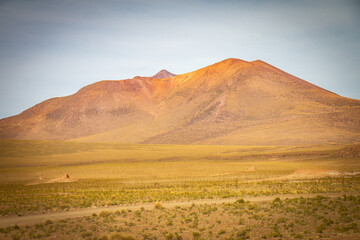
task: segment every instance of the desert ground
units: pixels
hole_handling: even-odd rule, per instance
[[[279,146],[173,145],[90,143],[62,141],[0,140],[0,239],[321,239],[359,239],[360,209],[360,144],[340,144]]]

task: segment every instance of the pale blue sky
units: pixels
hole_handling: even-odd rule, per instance
[[[232,57],[250,61],[260,59],[303,79],[346,97],[360,98],[360,1],[339,0],[309,1],[195,1],[130,0],[126,1],[106,0],[101,1],[81,0],[41,0],[7,1],[1,0],[0,5],[0,118],[14,115],[48,98],[72,94],[85,85],[104,79],[126,79],[137,75],[149,76],[164,68],[176,74],[192,71],[227,58]]]

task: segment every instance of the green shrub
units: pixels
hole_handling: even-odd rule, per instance
[[[126,235],[119,233],[112,233],[110,236],[109,240],[135,240],[134,238],[128,235]]]

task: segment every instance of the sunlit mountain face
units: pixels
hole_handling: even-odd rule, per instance
[[[69,140],[132,143],[211,144],[268,144],[293,144],[342,143],[353,142],[360,138],[360,101],[342,97],[289,74],[260,60],[250,62],[231,58],[192,72],[178,75],[163,70],[151,77],[134,77],[133,79],[100,81],[84,87],[74,94],[69,96],[49,99],[32,107],[18,115],[0,120],[0,137],[14,139]]]

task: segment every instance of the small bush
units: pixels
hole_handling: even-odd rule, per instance
[[[110,236],[109,240],[135,240],[134,238],[128,235],[126,235],[119,233],[112,233]]]
[[[20,240],[21,238],[19,234],[12,234],[11,236],[12,240]]]
[[[323,233],[323,230],[325,230],[325,225],[324,224],[320,224],[316,229],[316,232],[319,233]]]
[[[336,230],[341,233],[343,233],[347,232],[351,230],[357,230],[357,223],[353,222],[354,223],[351,223],[347,225],[341,227],[337,227]]]
[[[165,235],[165,239],[168,240],[173,240],[174,239],[174,235],[171,233],[167,235]]]
[[[154,206],[156,209],[163,209],[164,207],[160,204],[162,203],[156,202]]]
[[[200,233],[198,232],[193,232],[193,239],[195,240],[196,239],[200,239]]]
[[[302,234],[298,233],[294,235],[294,238],[301,239],[305,238],[304,237]]]
[[[53,223],[52,222],[50,219],[48,219],[45,221],[45,225],[49,225]]]
[[[244,199],[239,199],[235,202],[238,203],[245,203]]]
[[[108,240],[109,239],[107,235],[102,235],[101,238],[100,236],[98,240]]]
[[[238,239],[246,239],[250,238],[249,231],[250,233],[250,229],[243,229],[243,230],[236,233],[237,240]]]
[[[102,211],[99,213],[99,217],[108,218],[106,217],[110,216],[111,213],[108,211]]]

